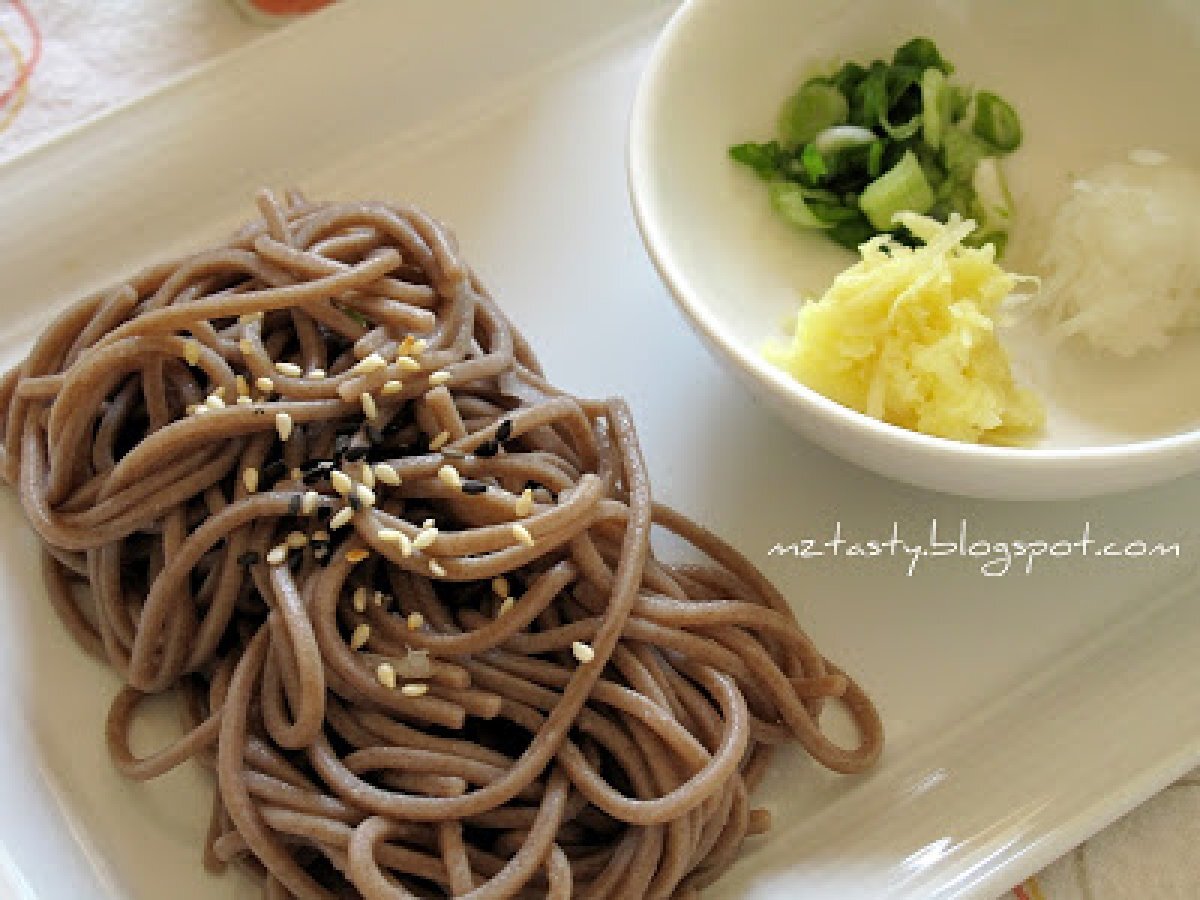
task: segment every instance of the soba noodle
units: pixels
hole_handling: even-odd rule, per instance
[[[795,741],[830,770],[854,774],[873,764],[883,741],[877,713],[857,685],[818,652],[774,587],[728,544],[653,499],[632,422],[623,402],[579,400],[549,384],[530,348],[468,268],[446,228],[416,208],[380,202],[321,203],[260,193],[260,217],[221,246],[148,270],[63,312],[0,385],[4,473],[41,538],[49,600],[79,644],[111,665],[125,682],[108,715],[107,742],[117,768],[132,779],[151,779],[192,758],[215,771],[216,787],[205,862],[216,870],[237,859],[264,873],[267,898],[686,898],[718,876],[769,818],[748,800],[778,744]],[[144,697],[170,691],[178,693],[186,731],[176,742],[145,758],[132,753],[128,732]],[[859,746],[845,750],[823,734],[818,717],[829,698],[842,702],[858,728]],[[652,524],[678,536],[709,558],[704,564],[663,563],[649,549]]]

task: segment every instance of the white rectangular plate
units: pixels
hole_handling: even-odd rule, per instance
[[[388,196],[415,200],[455,226],[471,260],[533,342],[555,381],[583,395],[626,395],[638,417],[658,496],[731,539],[787,591],[822,650],[858,676],[879,702],[890,740],[880,767],[866,778],[833,777],[795,754],[780,757],[761,796],[776,824],[706,896],[775,898],[986,897],[997,895],[1200,761],[1200,611],[1190,573],[1200,527],[1200,478],[1125,497],[1068,504],[1011,505],[964,501],[884,482],[804,444],[724,379],[687,331],[642,253],[626,200],[623,152],[627,111],[638,73],[669,5],[635,0],[585,4],[547,0],[380,3],[346,4],[266,40],[0,170],[0,357],[14,362],[53,309],[154,259],[200,246],[248,215],[256,186],[298,184],[316,196]],[[120,897],[184,900],[255,896],[250,878],[203,874],[198,851],[207,820],[207,776],[191,767],[144,786],[117,776],[102,749],[103,720],[116,678],[74,648],[47,605],[36,566],[35,543],[9,491],[0,504],[5,530],[0,587],[0,894],[25,898]],[[1074,539],[1088,522],[1097,541],[1179,543],[1179,556],[1140,558],[1061,557],[989,578],[964,555],[922,559],[910,576],[904,557],[799,559],[768,554],[774,544],[831,538],[838,522],[847,540],[886,539],[895,525],[911,544],[924,540],[934,517],[945,535],[965,519],[971,540]]]

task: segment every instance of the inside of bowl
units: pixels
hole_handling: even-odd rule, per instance
[[[1200,6],[1187,0],[1095,3],[1085,0],[982,2],[975,0],[866,0],[852,4],[829,0],[795,3],[788,0],[699,0],[691,7],[686,52],[674,53],[661,81],[657,120],[650,126],[658,165],[651,200],[670,237],[679,271],[686,273],[696,298],[718,329],[757,357],[765,338],[780,333],[802,297],[817,295],[856,257],[819,236],[794,230],[773,215],[760,181],[727,158],[731,143],[772,138],[777,107],[810,73],[839,60],[888,57],[894,48],[916,34],[933,38],[956,67],[956,80],[998,92],[1015,106],[1023,121],[1024,145],[1003,162],[1017,209],[1005,267],[1039,275],[1041,235],[1074,178],[1105,163],[1125,159],[1133,148],[1158,149],[1183,164],[1200,170],[1200,120],[1180,103],[1186,85],[1200,79]],[[1183,334],[1163,350],[1128,359],[1090,350],[1082,341],[1051,342],[1028,320],[1003,334],[1019,379],[1044,397],[1049,415],[1043,447],[1106,446],[1200,428],[1200,392],[1187,389],[1200,371],[1200,334]]]

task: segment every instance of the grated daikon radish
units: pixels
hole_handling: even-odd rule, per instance
[[[1175,333],[1200,324],[1200,176],[1155,151],[1141,150],[1130,154],[1130,162],[1111,163],[1073,182],[1071,195],[1061,206],[1051,226],[1043,256],[1044,278],[1037,305],[1049,312],[1056,336],[1080,335],[1096,347],[1124,356],[1164,346]]]

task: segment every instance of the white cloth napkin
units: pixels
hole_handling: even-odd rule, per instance
[[[39,23],[43,36],[43,57],[32,79],[27,103],[0,137],[0,160],[11,157],[120,102],[142,93],[264,32],[249,23],[225,0],[27,0],[27,5]],[[0,0],[0,27],[27,53],[29,44],[26,28],[8,0]],[[11,84],[12,66],[5,49],[0,48],[0,94]]]
[[[218,0],[28,0],[44,34],[44,52],[24,107],[0,137],[0,161],[37,145],[65,129],[152,88],[229,49],[253,40],[266,30],[247,21],[229,3]],[[1005,896],[1003,900],[1193,900],[1200,897],[1200,768]],[[0,27],[23,48],[29,48],[25,28],[9,3],[0,0]],[[0,63],[0,93],[8,85],[12,70],[9,60]]]

